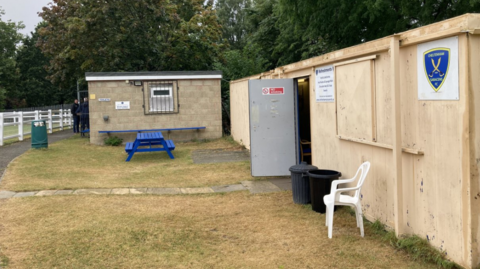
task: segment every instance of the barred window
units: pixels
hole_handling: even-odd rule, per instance
[[[178,113],[178,90],[176,81],[153,81],[146,83],[144,91],[144,97],[148,96],[143,100],[144,102],[145,114],[177,113]],[[145,99],[148,100],[147,108],[145,105]]]

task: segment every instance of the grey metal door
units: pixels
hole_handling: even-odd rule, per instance
[[[297,164],[296,118],[295,107],[296,100],[294,89],[293,79],[265,79],[261,80],[249,80],[250,134],[251,166],[252,176],[282,176],[290,174],[289,170],[290,166]]]

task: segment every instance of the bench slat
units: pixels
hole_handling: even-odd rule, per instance
[[[133,150],[133,147],[134,143],[132,142],[127,142],[125,147],[125,151],[128,153]]]
[[[143,132],[168,131],[187,130],[199,130],[206,129],[206,127],[186,127],[184,128],[175,128],[157,129],[148,129],[130,130],[126,130],[108,131],[97,131],[100,133],[113,133],[132,132],[136,132],[138,133]]]
[[[172,140],[166,140],[167,147],[171,150],[174,150],[175,148],[175,146]]]

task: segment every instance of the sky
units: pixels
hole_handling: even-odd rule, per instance
[[[23,21],[25,28],[19,32],[25,35],[30,35],[30,32],[33,32],[36,26],[41,20],[37,13],[42,11],[42,7],[47,6],[47,4],[54,0],[0,0],[0,8],[5,11],[5,15],[2,16],[2,21],[13,20],[11,21],[16,22]]]

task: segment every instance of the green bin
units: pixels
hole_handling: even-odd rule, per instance
[[[32,148],[38,149],[41,148],[48,148],[48,140],[46,124],[45,120],[34,120],[36,121],[32,121],[31,130],[31,134]]]

